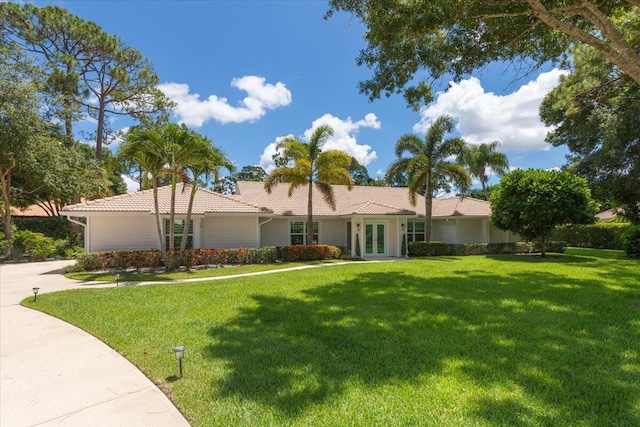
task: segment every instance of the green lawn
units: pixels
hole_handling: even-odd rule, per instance
[[[250,273],[275,270],[306,265],[313,265],[345,262],[343,260],[337,259],[330,260],[295,262],[281,262],[270,264],[259,264],[231,266],[227,266],[220,268],[195,269],[188,271],[163,272],[160,268],[155,272],[128,272],[120,273],[119,281],[125,282],[160,281],[192,279],[199,278],[216,277]],[[100,272],[75,272],[64,275],[71,279],[86,281],[116,281],[116,277],[115,273]]]
[[[481,256],[432,258],[390,263],[361,263],[211,282],[65,291],[26,299],[22,304],[52,313],[95,334],[135,363],[170,396],[194,426],[395,426],[418,425],[453,426],[640,426],[640,261],[621,258],[619,251],[572,250],[564,255],[543,259],[531,256]],[[187,346],[184,378],[177,378],[177,364],[170,350],[179,343]]]

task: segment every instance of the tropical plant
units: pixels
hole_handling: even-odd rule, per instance
[[[338,150],[331,150],[323,151],[322,148],[328,138],[333,135],[333,129],[326,124],[315,129],[310,138],[308,143],[303,143],[290,136],[285,138],[277,145],[277,149],[281,152],[287,164],[276,168],[268,175],[264,185],[265,190],[270,194],[276,184],[285,183],[290,183],[288,194],[290,198],[297,187],[308,186],[307,223],[307,245],[313,244],[313,190],[314,186],[322,194],[323,198],[332,210],[336,210],[336,198],[331,184],[339,184],[346,185],[350,191],[354,184],[349,171],[351,163],[351,157],[345,152]]]
[[[118,152],[118,157],[124,160],[136,163],[141,168],[141,179],[149,182],[153,190],[154,208],[158,237],[158,244],[166,265],[168,265],[167,253],[165,248],[159,211],[158,192],[158,185],[157,180],[163,170],[166,161],[159,154],[164,143],[164,138],[159,128],[135,128],[127,133],[125,141],[121,146]]]
[[[485,200],[489,200],[489,193],[487,189],[487,185],[491,172],[501,176],[508,172],[509,166],[507,156],[494,150],[499,146],[499,141],[494,141],[490,143],[484,143],[477,145],[466,145],[459,158],[460,162],[468,168],[469,173],[480,181],[482,188],[483,195]]]
[[[191,137],[185,140],[185,144],[180,147],[180,150],[185,152],[183,159],[188,159],[184,165],[188,172],[192,180],[191,191],[181,242],[180,250],[184,251],[186,247],[189,226],[191,218],[193,203],[197,190],[200,177],[205,176],[211,177],[215,180],[218,180],[220,176],[220,169],[225,168],[233,174],[235,166],[218,147],[213,146],[209,139],[192,132]]]
[[[427,131],[424,141],[414,134],[407,134],[400,137],[396,143],[395,152],[398,159],[391,163],[386,172],[386,179],[391,184],[395,177],[406,174],[410,201],[415,207],[418,194],[424,194],[425,202],[425,241],[431,241],[433,196],[437,191],[446,190],[451,190],[451,184],[465,191],[472,181],[469,174],[462,165],[449,161],[450,157],[460,155],[465,145],[464,139],[458,138],[443,139],[445,135],[453,130],[454,124],[453,119],[448,116],[440,116],[433,123]],[[405,153],[409,153],[409,157],[402,157]]]

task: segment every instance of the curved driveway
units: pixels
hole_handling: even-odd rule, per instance
[[[0,423],[3,427],[24,426],[188,426],[187,421],[160,390],[133,365],[101,341],[79,329],[54,317],[20,306],[20,300],[33,295],[31,287],[38,286],[43,293],[86,286],[106,286],[69,280],[60,274],[62,268],[74,261],[53,261],[55,262],[10,264],[0,265]]]

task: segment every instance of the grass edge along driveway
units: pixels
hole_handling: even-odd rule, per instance
[[[399,263],[363,263],[209,282],[69,291],[42,295],[35,304],[28,298],[22,304],[54,314],[98,336],[133,362],[166,392],[194,426],[231,425],[437,425],[524,426],[549,425],[640,426],[640,262],[619,258],[619,252],[572,250],[567,254],[546,259],[528,256],[483,256],[428,258]],[[179,343],[187,346],[183,378],[177,378],[177,364],[170,350]]]

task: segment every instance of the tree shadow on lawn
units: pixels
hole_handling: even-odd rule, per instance
[[[446,277],[428,279],[401,273],[365,273],[348,280],[305,290],[300,298],[263,295],[254,295],[255,304],[225,324],[209,329],[213,342],[204,349],[207,357],[224,361],[230,373],[212,384],[216,396],[240,398],[268,405],[288,417],[300,415],[311,406],[337,398],[355,383],[368,388],[399,382],[414,384],[418,393],[438,393],[429,383],[430,376],[441,374],[456,361],[459,375],[483,389],[467,409],[467,416],[501,424],[516,425],[543,424],[640,425],[638,406],[640,385],[637,324],[640,312],[630,304],[638,289],[613,290],[603,284],[589,284],[551,273],[517,274],[507,277],[487,272],[452,272]],[[506,388],[520,391],[521,397],[494,396],[493,391]],[[436,414],[439,408],[424,408]]]

